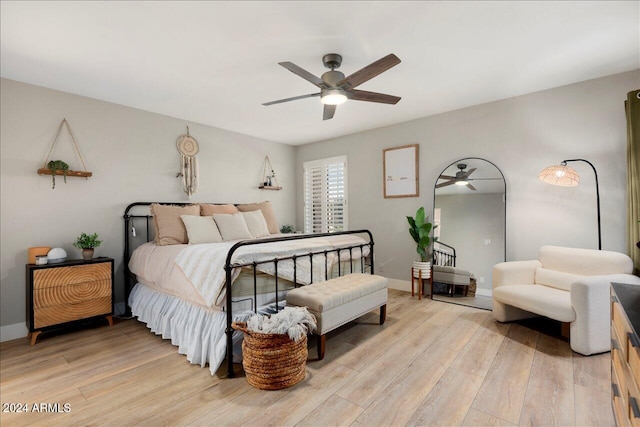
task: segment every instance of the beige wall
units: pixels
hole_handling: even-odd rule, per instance
[[[413,242],[408,234],[405,216],[414,214],[419,205],[432,212],[433,189],[438,173],[458,158],[479,157],[493,162],[504,174],[507,187],[507,260],[518,260],[534,258],[540,245],[551,244],[597,249],[595,189],[593,173],[587,164],[573,164],[582,177],[581,186],[574,188],[555,187],[540,182],[536,176],[545,167],[568,158],[585,158],[595,164],[599,174],[602,209],[603,249],[626,252],[625,220],[626,130],[623,104],[627,92],[640,87],[640,70],[616,75],[428,117],[396,125],[303,146],[296,151],[296,179],[302,182],[302,165],[304,161],[344,154],[348,155],[349,181],[349,228],[370,228],[375,238],[376,268],[389,277],[408,280],[411,261],[417,257]],[[382,184],[382,149],[414,143],[420,144],[419,174],[420,198],[384,199]],[[303,200],[297,198],[298,218],[302,218]]]
[[[0,322],[3,339],[25,327],[11,326],[25,323],[25,268],[28,247],[44,245],[64,248],[71,257],[80,258],[80,252],[71,245],[81,232],[97,232],[105,242],[96,251],[96,256],[115,257],[117,301],[123,301],[122,259],[123,249],[123,211],[126,206],[135,201],[188,201],[175,174],[179,171],[179,160],[175,145],[178,136],[185,133],[188,124],[191,135],[199,141],[200,186],[192,201],[235,202],[272,201],[279,223],[295,223],[294,147],[118,105],[2,79],[0,90],[2,112],[0,126],[1,172]],[[36,174],[48,150],[60,122],[64,116],[68,119],[88,167],[94,173],[90,179],[68,178],[67,185],[58,177],[55,190],[51,190],[51,177]],[[269,155],[283,191],[264,191],[257,188],[261,178],[265,155]],[[53,157],[67,161],[73,169],[81,169],[81,165],[72,151],[69,136],[64,132]]]

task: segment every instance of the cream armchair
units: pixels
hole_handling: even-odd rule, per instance
[[[543,246],[539,252],[538,260],[505,262],[495,265],[493,269],[493,315],[497,321],[506,322],[539,316],[543,316],[570,324],[570,344],[572,349],[578,353],[586,355],[610,351],[610,282],[640,284],[640,278],[630,274],[633,269],[632,260],[626,255],[615,252],[551,246]]]

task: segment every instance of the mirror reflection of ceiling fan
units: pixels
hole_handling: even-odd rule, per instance
[[[490,180],[501,179],[499,178],[469,178],[476,170],[476,168],[472,168],[466,171],[467,164],[463,163],[456,164],[459,170],[454,176],[441,174],[438,178],[438,180],[446,180],[440,183],[435,186],[435,188],[439,188],[452,185],[466,186],[468,188],[473,191],[477,191],[477,189],[472,185],[470,181],[485,180]]]
[[[400,101],[401,97],[374,92],[359,90],[355,88],[400,63],[400,59],[395,54],[390,54],[361,69],[346,77],[342,72],[334,70],[342,64],[342,55],[331,53],[323,56],[323,65],[331,70],[318,77],[290,62],[280,62],[279,65],[308,81],[320,89],[320,92],[287,98],[264,103],[262,105],[267,106],[312,97],[319,97],[324,106],[323,121],[333,118],[337,105],[344,103],[347,99],[388,104],[395,104]]]

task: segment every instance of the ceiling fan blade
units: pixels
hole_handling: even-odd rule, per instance
[[[323,120],[325,120],[332,119],[335,113],[337,105],[331,105],[325,104],[324,107],[323,116]]]
[[[343,79],[335,85],[347,89],[351,89],[356,87],[400,63],[401,61],[395,54],[389,54]]]
[[[315,94],[310,94],[293,97],[277,100],[264,103],[261,105],[267,106],[280,103],[292,101],[311,97],[315,97],[320,95],[320,93],[313,93]]]
[[[464,177],[466,178],[470,176],[476,169],[477,168],[473,168],[471,169],[467,170],[469,171],[464,172]]]
[[[374,102],[390,104],[396,104],[402,98],[395,96],[373,92],[358,90],[352,90],[346,93],[350,94],[349,98],[354,100]]]
[[[435,188],[439,188],[455,184],[455,181],[449,181],[439,184],[436,185]]]
[[[456,178],[455,176],[445,175],[441,175],[440,174],[439,179],[448,179],[455,180]]]
[[[282,66],[290,71],[295,74],[310,82],[318,87],[323,88],[327,88],[328,86],[323,80],[291,62],[279,62],[278,64]]]
[[[476,189],[471,183],[467,183],[466,187],[470,189],[471,190],[476,191]]]

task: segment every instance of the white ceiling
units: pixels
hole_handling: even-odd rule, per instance
[[[188,2],[156,1],[122,2],[77,1],[64,2],[4,1],[0,2],[0,73],[3,77],[120,104],[267,139],[295,145],[317,141],[519,95],[640,68],[640,2],[636,1],[526,1],[336,2],[248,2]],[[322,105],[317,97],[264,107],[263,102],[316,92],[316,87],[276,64],[288,60],[318,76],[324,72],[321,56],[334,52],[343,55],[342,71],[347,75],[392,52],[403,62],[358,88],[364,90],[386,93],[403,97],[397,105],[350,101],[339,107],[333,120],[322,121]]]

